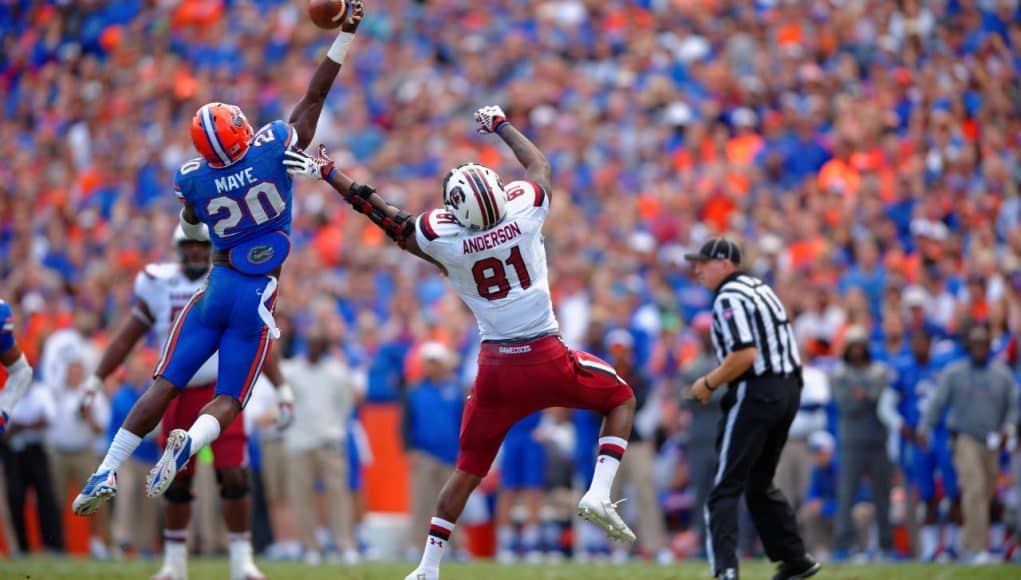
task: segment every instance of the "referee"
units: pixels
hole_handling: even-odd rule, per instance
[[[720,422],[716,443],[719,458],[710,494],[705,509],[707,554],[716,579],[738,579],[738,504],[742,492],[769,559],[781,562],[773,580],[806,578],[815,574],[821,567],[806,551],[798,532],[792,508],[773,483],[776,466],[800,402],[801,366],[793,332],[783,306],[773,291],[760,280],[739,270],[742,252],[736,243],[720,238],[707,241],[697,253],[684,255],[693,265],[694,278],[702,285],[714,293],[712,335],[718,366],[692,383],[689,394],[705,405],[713,391],[726,385],[728,389],[722,401],[723,417]]]

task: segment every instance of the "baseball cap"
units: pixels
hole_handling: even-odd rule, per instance
[[[687,261],[707,261],[717,259],[728,260],[736,265],[740,265],[742,257],[740,248],[736,243],[724,238],[714,238],[705,242],[701,247],[697,253],[689,253],[684,256]]]
[[[443,363],[449,362],[450,358],[450,352],[448,348],[440,342],[432,341],[428,341],[421,346],[420,351],[420,355],[424,361],[433,361]]]
[[[629,349],[633,347],[634,340],[630,332],[623,329],[616,329],[609,332],[605,339],[605,344],[607,348],[621,347],[619,348]]]

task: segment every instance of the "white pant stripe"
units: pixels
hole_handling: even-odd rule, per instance
[[[726,469],[728,452],[734,426],[746,393],[747,383],[743,380],[738,386],[736,403],[728,412],[724,435],[719,454],[717,471],[714,477],[714,487],[719,484]],[[711,517],[707,503],[704,507],[704,513],[706,532],[707,555],[709,559],[710,567],[714,574],[718,571],[715,568],[715,555],[712,548]]]

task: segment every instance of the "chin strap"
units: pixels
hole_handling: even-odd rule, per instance
[[[352,183],[349,194],[344,198],[356,211],[366,216],[382,230],[403,249],[406,245],[407,241],[414,233],[414,225],[413,216],[402,210],[398,210],[398,214],[392,218],[386,216],[384,212],[369,201],[370,196],[376,191],[370,186],[358,183]]]

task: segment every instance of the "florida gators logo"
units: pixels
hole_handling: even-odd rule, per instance
[[[233,126],[237,128],[242,128],[245,123],[245,119],[240,109],[236,107],[231,107],[232,114],[229,120]]]
[[[451,190],[448,196],[447,204],[455,209],[459,209],[460,204],[466,201],[466,195],[461,187],[456,187]]]
[[[274,256],[275,251],[273,245],[259,245],[251,248],[248,253],[248,261],[253,264],[261,264],[266,262]]]

